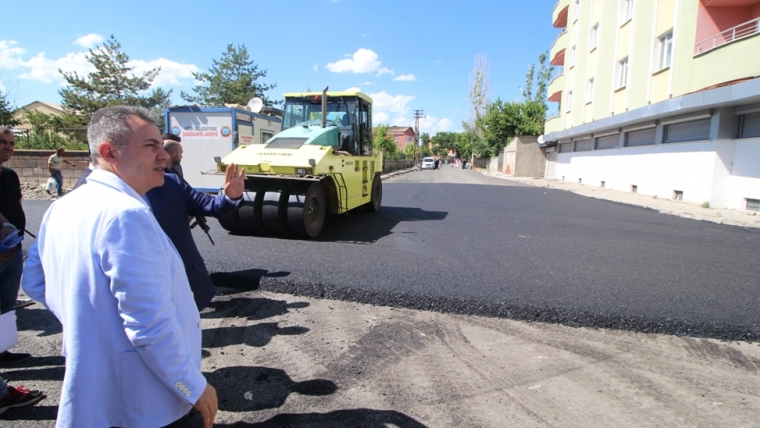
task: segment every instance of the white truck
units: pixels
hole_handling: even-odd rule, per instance
[[[274,135],[280,132],[282,124],[281,118],[251,111],[241,106],[235,107],[170,107],[165,110],[166,131],[181,137],[183,152],[182,167],[185,180],[199,191],[217,193],[223,183],[223,177],[218,175],[205,175],[201,173],[217,169],[216,157],[224,157],[240,145],[263,144]]]

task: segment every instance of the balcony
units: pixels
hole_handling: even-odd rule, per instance
[[[561,115],[552,116],[547,118],[546,123],[545,121],[544,135],[564,130],[563,129],[563,121]]]
[[[547,93],[549,96],[547,101],[553,102],[557,102],[561,101],[562,93],[564,89],[565,85],[565,78],[564,74],[559,74],[553,78],[553,80],[549,83]]]
[[[566,51],[568,40],[567,31],[563,30],[557,37],[555,41],[550,50],[551,65],[560,66],[564,66],[565,53]]]
[[[570,0],[558,0],[554,7],[552,20],[554,28],[566,28],[567,24]]]
[[[733,27],[707,38],[697,43],[695,47],[695,55],[698,55],[727,44],[758,34],[760,31],[760,17]]]

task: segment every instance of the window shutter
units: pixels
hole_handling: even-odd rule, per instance
[[[596,149],[606,149],[618,147],[619,141],[619,134],[612,134],[614,135],[609,135],[596,138]]]
[[[562,153],[572,152],[573,147],[573,143],[565,143],[563,144],[559,144],[559,152]]]
[[[742,123],[741,127],[740,138],[749,138],[760,137],[760,112],[756,113],[747,114],[742,116]]]
[[[634,146],[655,145],[656,127],[643,129],[627,132],[625,136],[625,146],[628,147]]]
[[[593,150],[594,143],[593,139],[586,139],[588,140],[584,140],[575,142],[575,151],[578,152],[585,151],[589,151]]]
[[[665,143],[670,143],[691,141],[708,140],[710,131],[711,118],[706,118],[697,120],[671,124],[665,126]]]

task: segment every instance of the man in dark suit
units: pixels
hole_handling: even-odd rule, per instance
[[[227,168],[223,190],[215,197],[195,190],[180,177],[167,170],[162,186],[151,189],[144,196],[159,224],[174,245],[181,256],[192,292],[199,311],[208,305],[216,293],[215,288],[192,236],[187,216],[209,216],[221,218],[231,214],[241,206],[244,187],[244,170],[233,163]],[[88,168],[78,182],[75,189],[86,182],[86,177],[92,171]]]
[[[177,249],[183,261],[190,285],[199,311],[207,306],[217,292],[193,239],[187,216],[210,216],[221,218],[231,214],[239,208],[242,203],[242,195],[244,188],[244,171],[231,163],[227,170],[223,191],[215,197],[197,191],[175,174],[167,172],[162,186],[151,189],[145,196],[159,224]]]

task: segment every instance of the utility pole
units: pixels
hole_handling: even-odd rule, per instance
[[[420,142],[419,123],[419,119],[427,117],[423,115],[423,110],[414,110],[415,126],[415,143],[414,158],[415,166],[419,160]]]

